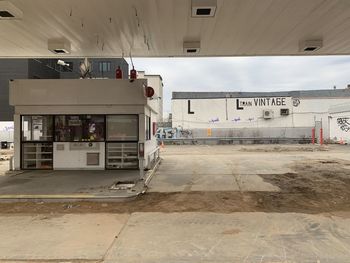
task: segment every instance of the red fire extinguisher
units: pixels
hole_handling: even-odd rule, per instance
[[[122,79],[123,78],[123,74],[121,68],[120,70],[120,66],[118,66],[118,68],[116,70],[116,79]]]
[[[137,79],[137,72],[134,68],[134,66],[130,71],[130,80],[134,80]]]

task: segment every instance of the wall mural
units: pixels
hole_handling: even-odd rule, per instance
[[[348,132],[350,129],[350,118],[348,117],[339,117],[341,118],[337,118],[337,123],[341,130],[345,132]]]

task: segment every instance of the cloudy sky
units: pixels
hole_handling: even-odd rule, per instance
[[[350,56],[322,56],[318,57],[232,57],[210,58],[137,58],[133,59],[136,70],[144,70],[148,74],[158,74],[163,77],[164,87],[164,112],[170,112],[171,108],[171,93],[174,91],[279,91],[315,89],[331,89],[335,86],[338,88],[345,88],[350,81]]]

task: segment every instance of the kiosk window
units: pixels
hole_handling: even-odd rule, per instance
[[[104,141],[104,116],[98,115],[63,115],[61,116],[55,116],[55,141],[65,141],[69,142],[80,141]]]
[[[110,72],[111,70],[111,62],[109,61],[101,61],[103,62],[99,62],[99,72]]]
[[[146,125],[145,138],[147,140],[151,140],[151,117],[147,116],[146,117],[145,121],[146,119],[145,127]]]
[[[107,140],[112,141],[137,141],[138,139],[138,116],[136,115],[111,115],[107,116]]]
[[[53,132],[53,120],[52,116],[43,116],[37,115],[39,116],[22,116],[22,141],[52,141],[53,137],[52,138]]]

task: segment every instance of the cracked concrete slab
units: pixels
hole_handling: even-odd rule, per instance
[[[73,214],[56,215],[44,214],[42,215],[0,215],[0,261],[10,260],[13,261],[30,260],[34,262],[38,260],[102,260],[107,250],[114,239],[119,233],[129,217],[129,215],[123,214]]]
[[[313,215],[289,213],[282,214],[272,213],[239,213],[229,214],[207,213],[136,213],[131,216],[121,234],[111,247],[105,258],[105,263],[132,263],[136,262],[151,263],[208,262],[228,263],[235,262],[258,263],[295,263],[299,262],[308,263],[326,262],[339,263],[347,262],[350,257],[350,218],[328,217],[321,215]]]

